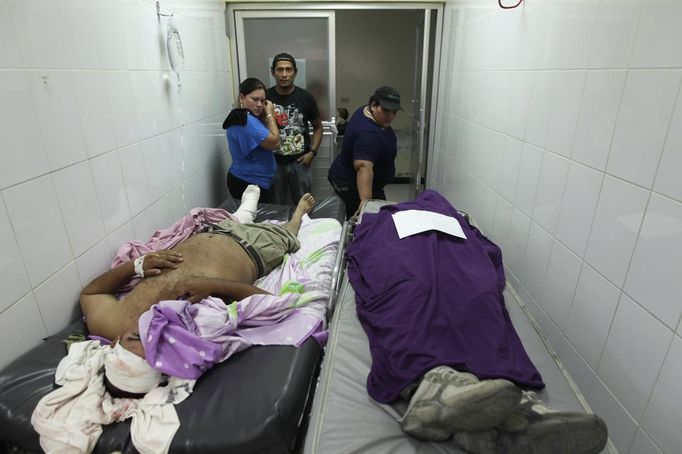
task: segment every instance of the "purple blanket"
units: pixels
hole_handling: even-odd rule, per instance
[[[349,279],[356,293],[357,314],[369,340],[372,362],[367,384],[368,394],[379,403],[393,402],[405,386],[420,379],[425,372],[439,365],[447,365],[461,371],[469,371],[481,379],[505,378],[520,386],[539,389],[544,387],[541,376],[529,358],[512,324],[504,304],[503,293],[505,281],[500,249],[461,217],[447,200],[435,191],[425,191],[416,200],[383,207],[378,214],[364,214],[346,254]],[[457,218],[466,236],[466,240],[435,231],[429,231],[399,240],[391,215],[396,212],[409,209],[426,210]]]

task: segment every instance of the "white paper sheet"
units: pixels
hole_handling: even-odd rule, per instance
[[[412,235],[430,230],[437,230],[450,235],[466,239],[466,237],[457,219],[453,217],[443,215],[438,213],[422,210],[405,210],[393,214],[392,216],[400,239]]]

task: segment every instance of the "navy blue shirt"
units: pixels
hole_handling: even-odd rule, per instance
[[[353,160],[365,160],[374,163],[373,193],[376,189],[382,189],[387,184],[391,182],[395,174],[395,160],[397,153],[397,141],[395,133],[390,126],[383,129],[363,114],[364,105],[356,110],[347,124],[344,137],[342,150],[330,167],[328,174],[329,179],[339,184],[356,184],[356,173],[353,166]]]

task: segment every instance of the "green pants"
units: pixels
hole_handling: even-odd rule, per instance
[[[281,264],[285,254],[297,251],[301,247],[298,239],[288,230],[281,225],[268,223],[248,224],[242,224],[228,218],[213,226],[210,230],[215,233],[225,234],[236,240],[252,258],[258,267],[258,277],[262,277]]]

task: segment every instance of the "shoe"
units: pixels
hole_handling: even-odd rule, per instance
[[[479,431],[495,427],[507,418],[520,404],[522,390],[509,381],[501,379],[479,381],[474,375],[457,371],[447,366],[437,366],[425,375],[411,399],[405,414],[400,422],[403,431],[418,438],[431,441],[442,441],[448,439],[455,431]]]
[[[521,404],[512,414],[495,429],[481,432],[462,432],[454,434],[453,439],[457,446],[472,454],[598,454],[603,450],[607,442],[608,434],[604,421],[596,415],[574,412],[558,412],[548,408],[531,392],[524,392]]]

